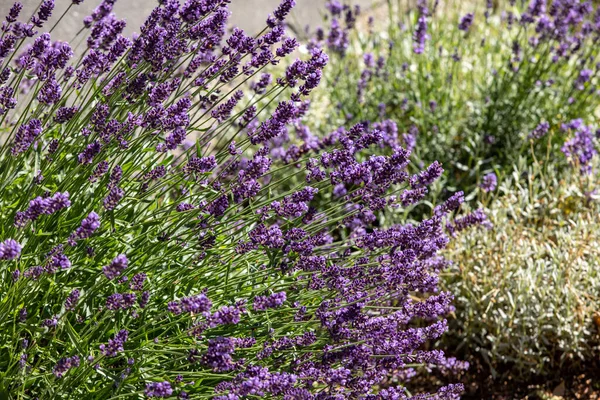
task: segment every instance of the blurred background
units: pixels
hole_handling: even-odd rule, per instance
[[[250,33],[258,33],[265,25],[265,16],[276,8],[281,0],[232,0],[230,8],[233,12],[230,21],[231,25],[240,27]],[[128,35],[138,31],[140,25],[144,22],[145,18],[158,3],[154,0],[122,0],[115,3],[114,12],[118,17],[127,20],[127,26],[124,32]],[[81,4],[73,7],[57,27],[53,30],[52,35],[54,39],[68,41],[72,38],[82,26],[82,19],[88,15],[100,4],[101,0],[86,0]],[[313,29],[322,23],[322,15],[324,8],[325,0],[297,0],[297,5],[293,11],[289,21],[295,30],[302,30],[308,25]],[[56,0],[56,7],[50,20],[51,27],[71,4],[71,0]],[[24,7],[22,15],[31,15],[36,9],[41,0],[20,0]],[[3,16],[13,4],[14,0],[0,0],[0,11]],[[352,3],[367,6],[376,2],[372,0],[353,0]]]

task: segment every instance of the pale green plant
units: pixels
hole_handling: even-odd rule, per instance
[[[551,374],[555,367],[575,367],[591,359],[598,342],[598,327],[594,322],[600,307],[600,249],[597,240],[600,235],[599,204],[590,188],[594,184],[592,176],[581,177],[576,172],[561,179],[553,178],[552,170],[542,174],[540,169],[530,167],[526,169],[516,168],[511,177],[505,177],[496,200],[490,200],[485,210],[495,227],[491,230],[470,230],[452,243],[449,252],[454,265],[445,283],[450,291],[455,294],[456,316],[454,331],[463,346],[480,354],[495,376],[509,368],[515,377]]]

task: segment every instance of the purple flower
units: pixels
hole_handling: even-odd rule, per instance
[[[110,310],[118,310],[122,309],[124,310],[130,308],[136,303],[137,297],[135,293],[127,293],[123,294],[119,293],[116,293],[109,296],[106,301],[106,308]]]
[[[186,312],[201,313],[209,311],[212,305],[211,301],[203,294],[198,295],[184,298],[183,297],[180,301],[182,309]]]
[[[178,127],[165,138],[165,143],[157,145],[156,150],[160,152],[164,152],[168,150],[173,150],[177,148],[177,146],[184,142],[187,136],[186,131],[183,127]]]
[[[121,275],[123,271],[127,268],[128,264],[128,259],[124,254],[120,254],[112,260],[112,262],[107,266],[103,267],[103,272],[108,279],[111,280]]]
[[[183,202],[177,205],[176,209],[178,212],[182,212],[191,210],[195,208],[195,206],[191,204]]]
[[[411,125],[411,126],[406,134],[405,132],[402,136],[405,146],[408,151],[412,151],[416,145],[417,139],[419,132],[418,127],[415,125]]]
[[[60,86],[54,77],[52,77],[46,81],[42,87],[37,97],[40,102],[46,104],[51,105],[59,101],[62,94],[62,90]]]
[[[288,218],[296,218],[301,216],[308,211],[308,204],[314,197],[317,192],[318,194],[318,189],[310,187],[306,187],[301,190],[291,195],[285,197],[282,202],[276,201],[271,204],[271,208],[280,216]]]
[[[250,87],[253,90],[258,94],[263,94],[266,92],[266,88],[271,84],[272,80],[271,75],[267,73],[262,73],[258,81],[251,83]]]
[[[150,296],[150,295],[149,291],[143,291],[141,295],[138,300],[138,303],[141,308],[144,308],[147,304],[149,300]]]
[[[400,196],[402,206],[406,207],[416,203],[424,198],[428,191],[426,187],[422,187],[416,189],[404,191]]]
[[[80,225],[74,233],[72,233],[68,240],[68,241],[71,246],[75,246],[77,240],[85,239],[90,237],[100,226],[100,220],[99,215],[92,211],[86,218],[84,218]]]
[[[17,101],[15,97],[13,97],[14,93],[14,89],[11,87],[0,87],[0,115],[5,114],[9,109],[13,109],[17,106]]]
[[[106,161],[101,161],[94,169],[91,176],[87,179],[92,183],[95,182],[101,177],[108,172],[109,168],[109,163]]]
[[[226,195],[222,195],[212,202],[206,207],[207,211],[214,217],[219,217],[225,213],[229,206],[229,200]]]
[[[280,23],[284,21],[287,15],[296,4],[295,0],[283,0],[278,7],[274,12],[274,16],[276,20],[280,22]],[[271,19],[267,20],[269,27],[275,27],[275,21],[271,21]]]
[[[473,22],[474,17],[474,13],[468,13],[464,16],[463,16],[459,24],[458,29],[464,31],[468,31]]]
[[[444,170],[439,162],[435,161],[424,171],[418,174],[411,177],[410,182],[413,189],[415,189],[429,185],[439,178],[442,174]]]
[[[258,129],[258,133],[254,135],[250,138],[252,144],[257,144],[266,142],[283,134],[286,125],[296,118],[297,114],[297,108],[293,102],[289,101],[290,102],[283,102],[279,103],[273,115],[267,120],[261,123]]]
[[[175,78],[175,79],[162,83],[157,84],[150,92],[149,97],[149,105],[156,106],[162,103],[170,97],[172,93],[176,90],[181,82],[180,78]]]
[[[436,113],[435,112],[437,108],[437,102],[435,100],[431,100],[429,103],[429,106],[432,113]]]
[[[53,0],[44,0],[40,6],[39,5],[37,16],[32,17],[31,21],[34,25],[38,27],[42,27],[44,22],[45,22],[49,19],[51,15],[55,5]]]
[[[209,311],[212,306],[212,302],[203,294],[183,298],[179,301],[169,302],[168,306],[168,310],[173,313],[177,315],[183,312],[198,313],[205,313]]]
[[[53,373],[57,378],[61,378],[69,369],[80,366],[80,358],[77,356],[71,356],[73,357],[68,357],[60,359],[53,369]]]
[[[105,209],[109,210],[114,210],[120,201],[124,197],[125,191],[119,187],[111,185],[108,195],[104,198],[103,203]]]
[[[344,55],[346,50],[350,46],[349,34],[348,29],[344,29],[337,18],[333,18],[331,24],[329,35],[328,35],[326,44],[329,50]]]
[[[593,71],[589,69],[583,69],[580,73],[576,80],[575,84],[578,90],[584,90],[585,88],[585,83],[589,81],[590,81],[591,78],[593,74]]]
[[[294,38],[286,38],[283,42],[281,46],[281,47],[276,50],[276,54],[277,56],[282,58],[289,54],[291,54],[299,45],[298,41]]]
[[[21,11],[23,6],[20,2],[15,2],[10,9],[8,14],[6,17],[6,21],[9,23],[15,23]]]
[[[481,189],[485,192],[490,192],[495,190],[497,186],[497,177],[495,173],[489,173],[485,175],[484,175],[482,179],[482,181],[480,185]]]
[[[77,106],[72,106],[74,107],[62,107],[57,110],[54,119],[56,123],[62,124],[72,119],[79,110]]]
[[[343,10],[343,5],[341,4],[339,0],[328,0],[325,6],[330,13],[334,16],[340,16]]]
[[[28,357],[27,354],[22,354],[20,357],[19,364],[19,368],[24,369],[27,367],[27,361]]]
[[[37,280],[44,272],[44,268],[40,266],[35,266],[26,270],[23,275],[27,278],[34,279],[32,280]]]
[[[260,245],[264,246],[268,248],[280,248],[284,245],[284,241],[282,232],[279,226],[275,225],[267,228],[264,224],[258,224],[249,234],[252,244],[256,246]]]
[[[12,239],[8,239],[0,243],[0,260],[12,260],[19,257],[21,253],[22,247],[18,242]]]
[[[25,124],[20,126],[15,136],[14,143],[11,152],[15,156],[24,152],[28,150],[31,145],[42,132],[42,125],[40,120],[33,119]]]
[[[413,37],[413,52],[416,54],[422,54],[425,49],[425,44],[428,37],[427,30],[428,28],[426,15],[421,15],[418,19],[417,23]]]
[[[77,304],[80,295],[80,291],[78,289],[74,289],[69,295],[65,301],[65,310],[70,311],[74,310]]]
[[[569,158],[572,163],[580,167],[580,171],[585,174],[591,173],[591,162],[597,153],[594,143],[594,135],[591,127],[584,125],[581,120],[574,120],[569,123],[563,125],[563,131],[568,129],[576,131],[574,137],[566,142],[561,149],[567,158]]]
[[[71,267],[71,263],[67,256],[63,252],[63,246],[59,245],[54,247],[51,251],[47,256],[46,262],[44,268],[45,271],[50,274],[54,273],[58,271],[67,269]]]
[[[28,312],[27,314],[27,309],[24,307],[20,309],[18,313],[19,320],[20,322],[24,322],[27,320]]]
[[[482,209],[479,209],[474,212],[463,217],[455,219],[452,223],[448,223],[446,227],[449,233],[453,236],[458,232],[462,231],[472,226],[480,225],[490,230],[493,226],[485,213]]]
[[[28,209],[24,211],[17,212],[15,219],[15,226],[22,227],[29,221],[34,221],[44,214],[49,215],[54,213],[71,205],[68,192],[63,193],[57,192],[50,197],[37,197],[30,201]]]
[[[531,17],[537,17],[542,15],[546,13],[546,0],[531,0],[527,10],[527,14]]]
[[[56,327],[58,324],[58,318],[55,316],[51,317],[53,318],[45,319],[41,324],[43,327],[52,328]]]
[[[78,159],[79,163],[84,164],[90,164],[93,162],[93,158],[99,153],[101,149],[101,145],[99,141],[95,140],[95,141],[87,145],[86,149],[78,155]]]
[[[63,193],[57,192],[47,199],[46,211],[45,209],[44,214],[52,214],[62,209],[69,207],[71,203],[69,199],[69,193],[65,192]]]
[[[192,157],[184,167],[184,172],[189,173],[203,173],[208,172],[214,169],[217,165],[216,161],[214,156],[210,156],[208,157],[199,158],[197,157]]]
[[[255,296],[254,301],[253,307],[255,311],[261,311],[265,310],[269,308],[276,308],[281,306],[285,302],[287,297],[285,292],[277,292],[279,293],[274,293],[268,296]]]
[[[233,110],[236,105],[243,97],[244,93],[240,89],[233,94],[231,98],[226,101],[218,106],[211,112],[211,116],[216,119],[220,122],[224,122],[230,117]]]
[[[146,384],[145,395],[152,398],[165,398],[171,396],[173,392],[171,385],[167,380],[162,382],[154,382]]]
[[[464,201],[464,192],[459,191],[446,200],[442,205],[436,206],[434,210],[434,214],[438,216],[442,216],[450,212],[458,209]]]
[[[208,347],[207,352],[203,355],[201,360],[202,364],[210,368],[216,372],[226,372],[232,370],[234,366],[232,355],[235,349],[234,342],[231,338],[219,337],[214,339],[210,339],[208,342]]]
[[[132,290],[141,291],[143,290],[143,286],[147,276],[145,273],[139,273],[135,275],[134,275],[130,283],[130,287]]]
[[[109,339],[108,344],[101,344],[99,347],[102,354],[107,357],[115,357],[119,353],[124,351],[124,343],[127,341],[129,332],[126,330],[121,330],[115,335],[113,339]]]
[[[234,306],[223,306],[216,312],[210,318],[211,322],[211,326],[225,325],[230,324],[236,324],[240,322],[240,314],[246,310],[242,307]]]
[[[528,136],[528,138],[533,139],[539,140],[540,139],[548,133],[550,126],[548,122],[541,122]]]

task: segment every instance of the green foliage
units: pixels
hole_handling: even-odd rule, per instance
[[[343,55],[330,51],[332,61],[325,74],[326,82],[319,93],[317,115],[334,126],[340,123],[351,125],[360,121],[390,119],[397,123],[401,135],[416,127],[418,134],[413,156],[426,164],[436,160],[444,164],[450,186],[469,192],[478,184],[485,173],[500,169],[510,173],[511,166],[522,156],[527,155],[530,162],[528,134],[541,122],[549,122],[552,131],[557,131],[560,124],[575,118],[593,121],[596,117],[597,93],[595,71],[590,81],[579,87],[576,81],[581,71],[587,68],[596,71],[597,48],[591,37],[583,39],[580,49],[565,57],[554,58],[560,42],[541,39],[534,47],[529,40],[537,35],[534,24],[519,24],[519,17],[523,11],[518,4],[514,7],[505,2],[488,17],[484,16],[484,7],[452,1],[435,9],[429,1],[431,15],[428,19],[428,38],[423,54],[415,54],[413,50],[415,26],[419,11],[400,2],[390,2],[375,14],[375,23],[371,29],[361,27],[350,31],[350,45]],[[565,139],[560,135],[549,135],[534,144],[535,155],[542,159],[550,149],[557,156],[556,164],[565,164],[559,149]],[[367,54],[384,61],[383,68],[373,67],[361,94],[358,88],[368,68],[362,58]],[[475,13],[473,24],[467,32],[458,29],[459,20],[467,11]],[[514,14],[513,23],[508,22],[509,12]]]

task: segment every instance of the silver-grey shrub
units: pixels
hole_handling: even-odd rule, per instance
[[[447,288],[456,295],[456,333],[463,344],[479,353],[495,373],[506,367],[521,372],[515,376],[527,377],[533,374],[551,374],[555,367],[575,366],[591,359],[598,341],[598,327],[595,323],[596,313],[600,308],[600,250],[597,240],[600,235],[599,206],[593,192],[588,190],[590,177],[568,176],[563,179],[552,178],[552,171],[537,173],[532,167],[523,174],[517,171],[500,187],[501,197],[490,204],[485,210],[494,225],[492,230],[471,230],[463,235],[450,246],[451,259],[455,262],[451,275],[446,281]]]

